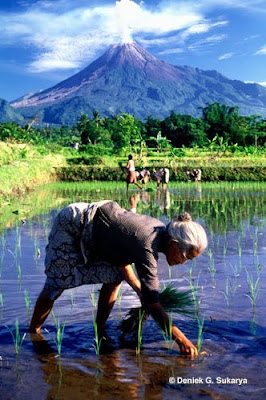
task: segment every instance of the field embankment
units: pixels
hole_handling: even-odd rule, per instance
[[[125,168],[127,156],[106,155],[100,156],[91,155],[86,151],[79,151],[56,145],[50,146],[0,142],[0,198],[10,198],[15,195],[24,193],[28,190],[45,183],[56,181],[124,181],[127,173]],[[187,171],[200,168],[202,172],[202,182],[231,181],[266,181],[266,158],[264,154],[240,155],[236,156],[231,154],[217,155],[199,149],[195,150],[183,148],[178,155],[167,151],[147,153],[140,156],[135,153],[134,157],[137,169],[148,168],[151,173],[162,167],[168,167],[170,171],[170,181],[189,181]]]
[[[0,142],[0,198],[9,198],[15,195],[23,193],[37,185],[58,180],[57,171],[58,167],[67,165],[65,155],[48,152],[44,147],[38,147],[25,144],[13,144]]]
[[[266,167],[260,166],[241,166],[237,167],[227,166],[210,166],[193,165],[186,167],[182,166],[170,169],[170,181],[185,182],[190,181],[187,173],[188,169],[199,168],[202,170],[202,182],[235,181],[266,181]],[[57,173],[60,181],[69,181],[74,182],[99,180],[100,181],[118,181],[125,180],[126,175],[125,172],[118,167],[88,166],[81,165],[79,166],[69,166],[59,167]]]
[[[150,152],[141,156],[135,155],[134,157],[136,168],[139,171],[144,168],[148,168],[151,173],[163,167],[169,168],[170,172],[170,181],[184,182],[189,181],[189,176],[187,172],[199,168],[202,170],[202,182],[232,181],[266,181],[266,158],[263,152],[252,154],[240,154],[236,155],[228,152],[224,154],[218,154],[200,149],[194,150],[193,148],[180,149],[178,156],[166,150],[159,152]],[[80,153],[69,159],[67,165],[59,168],[57,172],[60,181],[118,181],[125,180],[127,173],[125,167],[127,161],[127,157],[117,156],[91,156],[87,153]]]

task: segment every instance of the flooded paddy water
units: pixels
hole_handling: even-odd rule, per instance
[[[127,196],[124,185],[115,184],[99,185],[82,183],[49,185],[41,187],[18,202],[4,205],[0,211],[0,399],[114,399],[196,399],[200,398],[221,399],[263,399],[266,394],[265,374],[266,370],[266,270],[266,183],[184,184],[170,185],[166,192],[153,189],[141,193],[132,189]],[[204,254],[187,264],[169,269],[164,256],[160,255],[158,271],[162,286],[171,283],[180,290],[192,289],[197,301],[197,308],[204,323],[202,348],[203,354],[194,360],[181,356],[177,347],[165,341],[161,332],[153,320],[147,320],[144,325],[142,344],[140,355],[136,356],[135,345],[131,342],[121,342],[118,326],[130,307],[139,306],[138,299],[127,284],[123,283],[119,297],[110,317],[107,331],[114,342],[97,357],[94,347],[93,315],[96,311],[98,292],[101,285],[85,286],[66,291],[55,304],[54,313],[45,321],[42,340],[28,333],[28,326],[36,299],[45,281],[44,266],[45,247],[52,222],[58,211],[65,205],[78,201],[96,201],[102,199],[113,199],[128,210],[137,201],[137,212],[151,215],[166,223],[180,212],[185,210],[206,227],[210,244]],[[173,313],[173,322],[196,344],[198,339],[198,319]],[[57,332],[55,318],[64,328],[61,356],[58,356]],[[20,340],[26,332],[23,342],[16,355],[12,334],[16,337],[15,326],[17,320]]]

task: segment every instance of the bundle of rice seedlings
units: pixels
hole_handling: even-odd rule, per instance
[[[186,315],[191,317],[195,315],[195,302],[193,298],[191,290],[180,292],[178,292],[174,286],[170,284],[161,291],[159,295],[159,302],[164,308],[167,312],[172,312]],[[137,338],[138,331],[139,327],[139,316],[144,313],[141,324],[147,319],[149,315],[146,310],[142,307],[138,307],[136,308],[131,308],[128,313],[126,317],[122,321],[119,326],[119,328],[122,332],[121,339],[124,339],[127,335],[131,335],[133,338]]]

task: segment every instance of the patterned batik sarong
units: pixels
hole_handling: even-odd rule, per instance
[[[91,262],[90,257],[92,238],[93,220],[98,207],[109,201],[101,201],[94,203],[74,203],[62,209],[56,217],[53,224],[48,240],[48,245],[46,246],[45,271],[47,277],[45,285],[45,289],[48,293],[51,299],[55,298],[59,291],[80,286],[84,284],[109,283],[118,283],[122,281],[122,277],[117,267],[105,261]]]

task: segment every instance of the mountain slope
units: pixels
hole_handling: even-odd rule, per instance
[[[2,99],[0,99],[0,123],[9,122],[22,122],[23,120],[22,114],[21,116],[20,113],[14,110],[6,100]]]
[[[149,115],[160,118],[164,118],[173,110],[179,113],[190,114],[196,116],[200,114],[199,107],[205,107],[206,103],[220,102],[229,105],[238,105],[243,115],[258,113],[265,115],[266,97],[266,88],[256,84],[246,84],[240,81],[230,80],[215,71],[204,71],[188,67],[174,66],[156,58],[136,43],[121,45],[115,45],[86,68],[77,74],[46,90],[24,97],[12,102],[12,106],[19,109],[23,115],[30,116],[38,110],[43,110],[43,120],[46,122],[74,124],[82,111],[91,115],[92,110],[96,109],[105,115],[115,114],[122,111],[131,113],[141,120]],[[66,106],[68,111],[67,116],[65,110]]]

